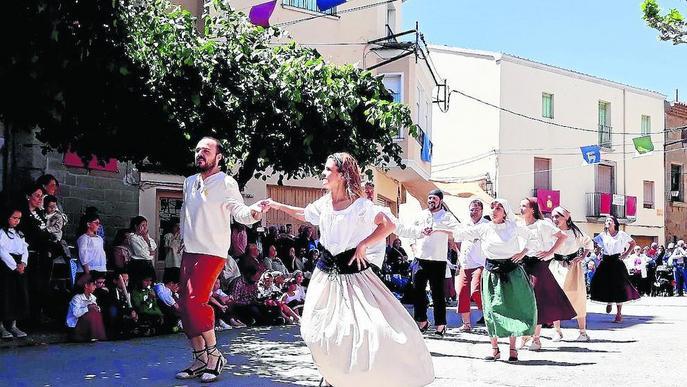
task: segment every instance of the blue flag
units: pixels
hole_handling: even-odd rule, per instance
[[[317,0],[317,6],[319,10],[319,11],[323,12],[329,9],[345,3],[348,0]]]
[[[584,159],[587,164],[597,164],[601,162],[601,150],[599,145],[590,145],[588,146],[584,146],[580,148]]]

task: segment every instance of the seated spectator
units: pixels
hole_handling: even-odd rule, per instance
[[[154,258],[156,254],[157,245],[153,239],[149,236],[148,229],[148,223],[146,218],[142,216],[136,216],[131,220],[130,225],[131,233],[129,239],[129,243],[132,254],[129,264],[129,271],[135,284],[139,284],[143,278],[141,277],[144,275],[152,274],[152,279],[155,280],[155,273],[153,263]]]
[[[104,311],[108,310],[103,306],[106,302],[105,300],[109,299],[110,292],[106,282],[106,273],[100,272],[92,272],[91,274],[95,282],[96,287],[93,293],[97,300],[98,305],[102,308],[100,309]]]
[[[278,271],[274,271],[272,272],[273,282],[273,290],[281,294],[281,293],[285,292],[286,284],[286,276],[282,273]]]
[[[282,296],[281,301],[290,308],[296,313],[300,316],[300,312],[305,301],[304,294],[299,292],[299,286],[295,278],[288,281],[287,286],[287,291]]]
[[[259,298],[268,308],[278,307],[282,316],[285,321],[297,322],[301,319],[298,314],[294,312],[291,308],[282,301],[285,278],[281,272],[277,271],[273,271],[272,273],[264,273],[261,279],[259,287],[260,289]]]
[[[109,297],[105,305],[107,308],[105,319],[108,337],[112,339],[119,338],[126,338],[138,335],[139,332],[137,324],[138,320],[138,314],[133,308],[130,295],[128,288],[129,277],[127,271],[118,271],[113,274],[111,278],[112,287],[109,292]]]
[[[304,276],[302,272],[301,271],[297,271],[293,273],[293,278],[296,282],[297,288],[297,292],[302,295],[302,298],[305,299],[305,296],[307,288],[303,285],[304,281]]]
[[[263,264],[264,262],[266,268],[270,271],[278,271],[284,274],[288,274],[288,271],[282,260],[277,256],[277,250],[275,246],[271,245],[268,250],[268,254],[263,260]]]
[[[231,233],[230,256],[237,258],[243,256],[246,252],[248,242],[247,235],[246,226],[242,224],[234,222],[231,226]]]
[[[121,229],[117,231],[117,232],[112,244],[112,265],[115,270],[124,270],[127,268],[131,258],[131,251],[129,247],[129,238],[131,233],[129,229]]]
[[[180,320],[178,312],[180,308],[178,302],[179,279],[179,275],[173,271],[165,272],[162,283],[158,283],[153,286],[157,300],[157,304],[163,315],[164,321],[164,332],[177,332],[181,330]]]
[[[78,342],[86,342],[91,341],[106,340],[105,328],[100,308],[93,293],[96,288],[95,280],[90,274],[86,273],[80,277],[77,286],[79,293],[74,296],[70,302],[66,320],[66,324],[68,328],[70,340]]]
[[[261,273],[258,271],[256,266],[246,266],[242,271],[242,276],[235,279],[230,285],[229,295],[233,298],[234,302],[233,312],[239,320],[250,326],[258,325],[284,324],[285,320],[281,315],[278,307],[269,307],[258,298],[259,294],[258,283]]]
[[[228,289],[230,283],[236,278],[240,277],[241,273],[238,265],[236,261],[232,256],[228,256],[223,269],[220,275],[221,289],[226,290]]]
[[[153,273],[144,273],[137,287],[132,291],[131,298],[132,305],[138,316],[138,325],[143,335],[148,336],[154,335],[161,331],[164,323],[164,316],[157,303],[157,297],[151,286],[153,282]]]
[[[264,263],[260,258],[259,250],[256,244],[251,243],[247,245],[246,254],[239,258],[237,263],[241,273],[249,266],[260,272],[264,272],[267,268]]]
[[[400,274],[405,275],[409,273],[409,268],[408,255],[401,245],[401,240],[397,238],[393,241],[392,245],[387,248],[386,256],[386,260],[390,266],[392,274]]]
[[[106,263],[106,256],[104,248],[104,240],[99,236],[96,233],[100,225],[100,221],[97,214],[89,214],[84,216],[84,224],[85,228],[82,235],[77,239],[77,243],[80,265],[78,272],[89,273],[92,271],[103,272],[107,272]]]
[[[209,303],[212,307],[215,313],[216,319],[216,328],[223,330],[230,329],[233,327],[246,327],[246,325],[232,315],[233,298],[229,296],[221,289],[219,280],[217,280],[214,285],[209,301]]]
[[[290,272],[302,271],[304,267],[304,262],[303,258],[305,255],[305,249],[302,249],[302,254],[296,256],[296,251],[293,247],[289,249]]]
[[[55,244],[55,251],[53,252],[53,256],[58,256],[71,257],[68,244],[66,242],[63,238],[63,230],[67,223],[68,222],[67,217],[58,207],[56,197],[51,195],[46,195],[43,200],[45,214],[47,227],[47,231],[52,235],[52,240]]]
[[[308,259],[304,264],[304,278],[309,279],[312,274],[313,273],[317,263],[317,261],[319,258],[320,253],[318,249],[313,249],[308,252]]]
[[[29,301],[27,280],[25,270],[27,266],[29,253],[27,244],[22,233],[16,229],[22,218],[22,214],[20,210],[12,208],[2,213],[0,232],[0,335],[2,339],[22,338],[28,335],[16,326],[16,320],[22,320],[29,315]]]

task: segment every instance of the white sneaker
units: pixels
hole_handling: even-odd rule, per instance
[[[528,350],[531,351],[539,351],[541,348],[541,342],[538,340],[533,340],[531,344],[528,346]]]
[[[228,330],[232,329],[232,327],[221,319],[218,319],[217,324],[219,330]]]
[[[14,326],[10,328],[10,330],[11,334],[15,336],[13,337],[22,338],[27,337],[27,334],[15,326]]]
[[[575,341],[580,342],[589,342],[590,340],[590,338],[586,332],[582,332]]]
[[[563,337],[562,332],[555,332],[552,338],[553,343],[554,342],[558,342],[562,341]]]

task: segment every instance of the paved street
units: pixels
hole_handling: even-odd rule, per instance
[[[686,298],[646,298],[626,306],[626,319],[621,325],[611,324],[612,315],[603,314],[603,305],[590,304],[590,343],[563,342],[553,344],[549,339],[551,330],[544,330],[543,351],[536,353],[522,351],[518,364],[484,362],[482,358],[490,351],[485,331],[474,334],[457,334],[455,312],[450,313],[452,329],[444,339],[427,338],[427,343],[433,355],[437,379],[431,386],[487,386],[532,386],[589,385],[674,386],[681,385],[687,375],[685,364],[687,302]],[[103,342],[92,345],[66,344],[0,350],[0,385],[37,386],[68,386],[143,385],[160,386],[181,385],[173,379],[174,372],[186,365],[189,358],[183,335],[168,336],[119,342]],[[298,327],[283,327],[234,330],[220,333],[220,343],[223,351],[229,354],[229,365],[218,385],[251,386],[292,385],[316,385],[319,379],[305,347],[298,337]],[[573,324],[564,324],[564,339],[571,340],[577,336]],[[186,385],[201,385],[196,380]]]

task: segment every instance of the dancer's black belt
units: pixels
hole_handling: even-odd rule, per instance
[[[503,260],[496,260],[486,259],[484,268],[488,271],[499,276],[500,279],[504,282],[508,282],[508,278],[507,274],[517,269],[518,268],[518,264],[509,259]]]
[[[603,260],[616,260],[620,258],[620,254],[606,255],[604,254],[602,257]]]
[[[315,266],[322,271],[329,274],[353,274],[361,272],[368,269],[370,266],[369,264],[363,268],[359,269],[357,264],[354,262],[351,266],[349,263],[355,253],[355,249],[348,250],[336,255],[332,255],[329,251],[320,244],[318,244],[318,249],[320,252],[320,256]]]
[[[542,260],[538,257],[534,256],[525,256],[521,262],[522,264],[527,265],[531,265],[541,261]]]
[[[558,261],[567,262],[569,263],[570,262],[578,257],[578,253],[574,253],[572,254],[564,255],[558,254],[554,254],[554,260]]]

